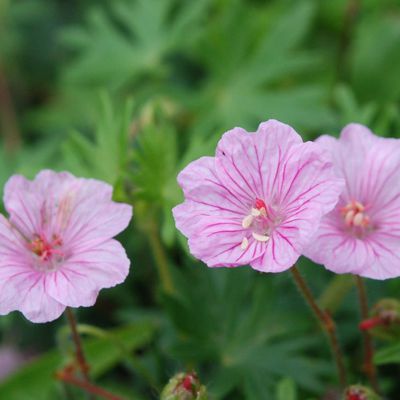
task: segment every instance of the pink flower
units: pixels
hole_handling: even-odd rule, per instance
[[[4,381],[7,377],[16,371],[26,363],[30,359],[17,349],[12,346],[8,345],[2,345],[0,348],[0,382]]]
[[[265,272],[278,272],[290,268],[296,261],[318,228],[321,217],[335,206],[342,187],[342,180],[335,177],[328,155],[319,145],[311,142],[303,143],[301,137],[289,126],[273,120],[260,124],[256,133],[249,133],[238,127],[224,134],[217,147],[216,157],[203,157],[189,164],[178,176],[178,181],[184,192],[185,201],[173,209],[177,228],[188,238],[191,253],[211,267],[225,266],[230,267],[249,264],[255,269]]]
[[[10,178],[5,187],[4,201],[6,209],[10,215],[9,220],[0,215],[0,314],[6,314],[17,309],[33,322],[47,322],[58,318],[66,307],[90,306],[94,304],[100,289],[114,286],[124,281],[128,273],[130,263],[122,246],[113,237],[126,228],[131,218],[132,211],[129,205],[116,203],[111,200],[112,187],[98,180],[77,178],[66,172],[58,173],[50,171],[41,171],[32,182],[17,174]]]
[[[312,246],[307,249],[305,254],[314,261],[337,273],[351,273],[377,279],[383,279],[400,276],[400,140],[377,137],[363,125],[351,124],[344,128],[339,139],[323,135],[317,142],[330,151],[333,157],[337,175],[345,178],[346,184],[335,209],[323,218],[320,228]]]

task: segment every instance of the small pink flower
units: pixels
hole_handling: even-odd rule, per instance
[[[278,272],[290,268],[296,261],[318,228],[321,217],[335,206],[342,187],[342,180],[335,177],[328,155],[319,145],[311,142],[303,143],[301,137],[289,126],[273,120],[260,124],[256,133],[249,133],[238,127],[224,134],[217,147],[216,157],[204,157],[189,164],[178,176],[178,181],[184,192],[185,201],[173,209],[177,228],[188,238],[191,253],[211,267],[226,266],[230,267],[249,264],[255,269],[265,272]]]
[[[318,139],[318,143],[330,151],[333,157],[337,175],[345,179],[346,184],[335,209],[324,217],[312,245],[304,253],[314,261],[337,273],[351,273],[377,279],[383,279],[400,276],[400,140],[377,137],[364,126],[356,124],[350,124],[344,128],[339,139],[324,135]]]
[[[90,306],[94,304],[100,289],[114,286],[124,281],[128,273],[130,263],[122,246],[113,237],[126,228],[131,218],[132,211],[129,205],[112,202],[112,187],[98,180],[77,178],[66,172],[58,173],[50,171],[41,171],[32,182],[17,174],[10,178],[5,187],[4,204],[10,216],[9,220],[0,215],[0,314],[6,314],[17,309],[33,322],[47,322],[58,318],[66,307]]]

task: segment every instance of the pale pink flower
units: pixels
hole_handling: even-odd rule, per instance
[[[50,171],[41,171],[32,182],[17,174],[10,178],[5,187],[4,198],[5,207],[10,216],[8,221],[4,216],[0,216],[0,314],[6,314],[14,310],[20,310],[25,317],[33,322],[45,322],[57,319],[66,307],[90,306],[94,304],[100,289],[114,286],[124,281],[128,273],[130,263],[122,246],[113,237],[126,228],[131,218],[132,211],[129,205],[112,202],[112,187],[100,181],[89,179],[77,178],[66,172],[58,173]]]
[[[324,217],[312,245],[306,250],[305,255],[314,261],[337,273],[351,273],[377,279],[383,279],[400,276],[400,140],[377,137],[363,125],[351,124],[344,128],[339,139],[327,135],[319,138],[318,143],[332,153],[337,175],[345,179],[346,184],[335,209]]]
[[[28,361],[30,357],[28,357],[21,352],[16,348],[12,346],[8,345],[2,345],[0,348],[0,382],[4,381],[8,376],[15,372],[21,367]]]
[[[256,133],[249,133],[238,127],[224,134],[217,147],[216,157],[203,157],[189,164],[178,176],[178,181],[184,192],[185,201],[173,209],[177,228],[188,238],[191,253],[211,267],[249,265],[255,269],[266,272],[278,272],[290,268],[296,261],[318,228],[321,217],[335,206],[342,187],[342,180],[335,177],[328,154],[317,144],[310,142],[303,143],[301,137],[289,126],[273,120],[260,124]]]

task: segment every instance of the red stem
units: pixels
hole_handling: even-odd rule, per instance
[[[62,371],[57,374],[57,379],[70,384],[78,387],[84,390],[88,393],[92,395],[98,396],[108,400],[124,400],[123,398],[113,394],[104,389],[84,380],[79,379],[72,375]]]
[[[72,336],[73,341],[75,346],[76,359],[78,363],[79,367],[86,382],[90,382],[89,371],[89,366],[86,361],[83,350],[80,337],[77,328],[77,324],[76,319],[72,310],[68,306],[66,309],[66,314],[70,325]]]
[[[343,388],[346,386],[347,382],[346,372],[344,364],[342,351],[336,334],[336,325],[329,313],[326,311],[321,309],[317,303],[311,291],[295,264],[290,270],[294,279],[300,291],[326,333],[334,360],[336,364],[340,384]]]

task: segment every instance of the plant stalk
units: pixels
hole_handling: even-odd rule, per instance
[[[93,396],[98,396],[105,399],[110,400],[123,400],[121,397],[117,396],[110,392],[102,388],[92,384],[89,382],[77,378],[71,374],[63,372],[57,373],[57,378],[65,383],[71,384],[84,390]]]
[[[66,310],[66,314],[71,330],[72,337],[75,347],[75,355],[78,365],[83,377],[83,383],[90,384],[89,370],[89,366],[84,355],[82,344],[79,333],[78,334],[77,323],[74,313],[71,308],[67,307]],[[91,398],[93,399],[93,395]]]
[[[290,270],[297,286],[319,322],[327,335],[332,354],[336,365],[338,376],[341,387],[345,387],[347,383],[346,372],[343,360],[343,355],[337,338],[335,322],[327,311],[321,309],[317,303],[309,287],[295,264]]]
[[[367,330],[362,330],[362,333],[364,345],[364,360],[363,369],[371,385],[375,392],[379,394],[379,388],[377,376],[377,372],[373,360],[374,350],[371,336]],[[356,275],[355,278],[357,288],[360,307],[361,320],[364,321],[369,318],[369,310],[366,289],[363,279],[359,276]]]
[[[171,294],[175,293],[175,290],[169,266],[168,264],[168,260],[166,255],[157,230],[155,227],[153,222],[151,222],[151,226],[148,227],[148,235],[150,244],[156,264],[164,292],[168,294]]]

